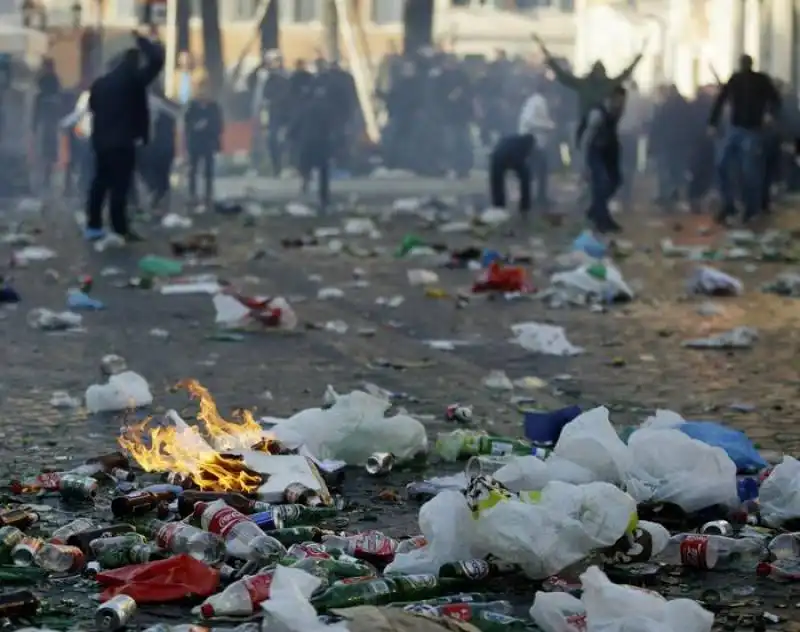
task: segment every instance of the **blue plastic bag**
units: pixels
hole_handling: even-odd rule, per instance
[[[605,257],[607,252],[607,247],[594,236],[591,231],[585,230],[573,241],[572,247],[574,251],[581,251],[594,258],[601,259]]]
[[[768,464],[761,456],[745,433],[722,425],[712,421],[688,421],[679,427],[681,431],[693,438],[709,445],[719,447],[725,450],[740,472],[754,472],[765,468]]]

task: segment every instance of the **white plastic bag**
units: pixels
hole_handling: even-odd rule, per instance
[[[559,592],[545,592],[537,591],[529,615],[539,628],[544,632],[586,632],[586,612],[583,603],[577,598],[567,593]]]
[[[611,302],[632,299],[634,295],[633,291],[627,284],[618,269],[607,261],[602,264],[605,269],[605,278],[599,278],[589,271],[598,265],[596,261],[579,266],[572,270],[554,273],[550,279],[551,287],[563,293],[568,300],[584,303],[595,301]]]
[[[407,553],[398,554],[390,565],[385,568],[385,573],[421,574],[432,573],[436,575],[443,564],[473,558],[470,542],[470,532],[473,522],[465,497],[460,491],[444,490],[421,507],[419,515],[420,532],[424,535],[428,544]]]
[[[790,456],[784,456],[783,461],[775,467],[761,485],[759,493],[759,501],[762,517],[769,526],[778,527],[785,521],[794,518],[800,517],[800,461]]]
[[[582,601],[585,607],[588,632],[710,632],[714,621],[713,614],[703,609],[697,602],[687,599],[679,599],[668,601],[657,593],[636,588],[612,583],[599,568],[593,566],[580,576],[583,588]]]
[[[518,344],[529,352],[560,356],[569,356],[581,354],[584,350],[571,344],[567,338],[563,327],[532,322],[525,322],[512,325],[511,329],[515,337],[511,342]]]
[[[101,412],[116,412],[151,405],[153,398],[148,383],[143,377],[132,371],[125,371],[111,376],[106,384],[94,384],[87,388],[85,395],[85,400],[88,411],[92,413]]]
[[[265,613],[264,628],[276,632],[346,632],[348,628],[344,622],[330,625],[320,622],[315,608],[308,600],[321,583],[320,579],[302,570],[278,565],[275,569],[270,590],[270,599],[262,602],[261,606]]]
[[[608,408],[598,407],[583,413],[564,427],[552,454],[574,463],[592,472],[596,480],[620,484],[626,480],[632,464],[632,458],[628,448],[622,441],[610,422]]]
[[[340,460],[352,465],[364,465],[369,457],[376,451],[392,453],[398,462],[410,460],[418,454],[426,452],[428,445],[425,427],[417,420],[405,414],[400,414],[390,417],[383,416],[391,403],[361,391],[354,391],[347,395],[338,396],[332,407],[326,409],[312,408],[301,411],[290,418],[276,425],[272,430],[277,439],[291,445],[305,444],[311,453],[319,460]]]
[[[593,550],[611,546],[623,536],[635,511],[636,503],[630,496],[613,485],[597,482],[579,486],[555,481],[547,484],[541,493],[539,503],[531,504],[514,498],[502,501],[480,512],[471,529],[473,553],[480,557],[492,554],[502,560],[519,564],[524,572],[533,579],[542,579],[560,571],[583,558]]]
[[[712,446],[694,439],[674,428],[643,428],[632,433],[628,441],[628,447],[633,458],[633,477],[651,490],[651,501],[675,503],[687,512],[693,512],[717,504],[735,507],[739,504],[737,488],[736,465],[722,448]]]
[[[744,288],[741,281],[732,276],[708,266],[701,266],[694,271],[687,283],[688,291],[693,294],[698,294],[718,296],[734,296],[742,294]]]

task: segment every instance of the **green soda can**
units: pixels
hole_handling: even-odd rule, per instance
[[[0,528],[0,564],[9,564],[11,561],[11,552],[25,537],[24,533],[18,528],[11,526],[7,526]]]
[[[146,538],[140,534],[132,533],[120,536],[96,539],[90,542],[89,548],[95,560],[99,562],[104,569],[112,569],[121,567],[130,564],[130,550],[137,545],[141,545],[146,543]]]
[[[61,477],[59,488],[62,498],[66,501],[84,501],[94,499],[98,492],[99,487],[97,481],[90,476],[86,476],[75,474],[66,474]]]

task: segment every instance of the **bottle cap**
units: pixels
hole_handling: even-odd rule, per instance
[[[760,577],[764,577],[768,576],[771,572],[772,568],[770,563],[766,562],[760,562],[756,568],[756,575]]]
[[[206,603],[206,604],[201,605],[200,610],[201,615],[205,618],[210,618],[214,617],[215,613],[214,607],[210,604]]]

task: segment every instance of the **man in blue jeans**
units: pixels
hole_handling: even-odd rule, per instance
[[[578,138],[580,153],[585,159],[585,165],[591,198],[590,208],[586,214],[599,233],[618,232],[622,229],[610,215],[608,204],[622,182],[620,163],[621,154],[617,126],[625,107],[626,89],[617,85],[602,102],[592,107],[579,127]]]
[[[741,188],[744,206],[744,222],[748,223],[757,216],[763,205],[763,187],[765,175],[764,125],[770,125],[780,111],[781,99],[772,79],[766,74],[754,71],[752,58],[748,55],[741,55],[739,68],[722,87],[713,106],[709,121],[709,134],[716,137],[718,124],[725,102],[730,105],[730,125],[718,148],[716,165],[723,204],[717,218],[718,222],[725,224],[730,217],[736,214],[733,181],[733,173],[741,176]]]

